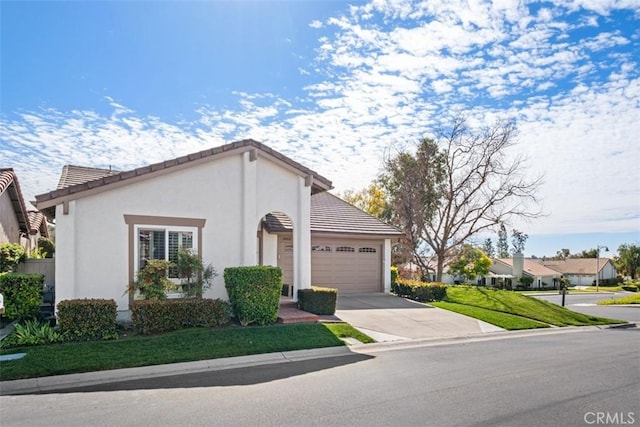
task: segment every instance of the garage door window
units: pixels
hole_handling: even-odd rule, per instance
[[[313,245],[312,247],[312,251],[315,252],[319,252],[330,253],[332,250],[331,246],[325,245]]]
[[[362,247],[358,249],[359,253],[376,253],[377,251],[377,249],[376,248],[368,247]]]
[[[355,252],[355,248],[348,246],[339,246],[337,247],[336,248],[336,252],[351,253]]]

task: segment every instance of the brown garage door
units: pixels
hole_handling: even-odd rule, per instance
[[[338,288],[340,292],[346,293],[365,292],[378,292],[382,291],[381,276],[381,260],[382,242],[378,241],[329,240],[320,240],[312,239],[311,265],[312,275],[312,285],[333,287]]]

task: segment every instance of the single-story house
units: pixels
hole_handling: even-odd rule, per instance
[[[7,243],[17,243],[24,247],[28,254],[37,248],[37,242],[40,237],[49,237],[46,218],[40,212],[28,209],[24,199],[16,173],[12,168],[0,168],[0,244]]]
[[[488,286],[503,287],[506,285],[516,286],[519,277],[523,276],[530,276],[533,280],[531,287],[534,289],[548,287],[558,287],[562,274],[557,271],[553,270],[542,265],[534,259],[529,259],[517,255],[512,258],[493,259],[489,274],[483,277],[479,276],[470,282]],[[469,282],[467,278],[462,277],[448,273],[448,266],[451,260],[446,260],[441,282],[447,284],[451,284]],[[399,267],[404,273],[411,272],[414,278],[419,278],[420,274],[418,266],[412,262]],[[435,270],[437,261],[435,258],[428,260],[427,264],[429,268],[429,278],[434,282],[436,278]]]
[[[341,292],[388,292],[390,285],[391,242],[402,233],[326,192],[332,188],[331,181],[284,155],[254,140],[243,140],[178,158],[123,172],[93,168],[65,167],[57,190],[36,196],[38,208],[56,221],[56,301],[77,298],[107,298],[116,300],[119,310],[126,310],[134,296],[124,291],[147,259],[171,259],[180,247],[187,247],[201,254],[205,264],[211,263],[219,274],[206,296],[227,299],[222,273],[225,267],[247,265],[276,265],[282,268],[285,283],[291,285],[293,298],[297,297],[297,290],[319,285],[336,287]]]
[[[541,264],[535,259],[525,258],[521,256],[515,255],[511,258],[506,258],[494,259],[491,268],[492,277],[490,276],[491,283],[487,283],[495,286],[495,282],[501,280],[511,280],[514,288],[519,277],[526,276],[533,278],[531,289],[537,289],[553,287],[554,288],[559,288],[560,281],[562,274]]]
[[[545,260],[541,262],[544,266],[559,272],[566,278],[570,279],[571,285],[586,286],[592,285],[596,278],[596,267],[598,270],[599,280],[608,279],[614,279],[617,275],[617,271],[610,259],[606,258],[570,258],[562,260]]]

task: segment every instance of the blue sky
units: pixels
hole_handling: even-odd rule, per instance
[[[384,155],[399,147],[411,147],[417,140],[447,126],[458,113],[466,114],[472,127],[509,118],[518,124],[518,152],[530,158],[525,167],[531,175],[544,174],[544,182],[539,194],[546,216],[532,223],[512,224],[529,235],[527,254],[552,255],[562,247],[577,252],[603,244],[614,250],[622,243],[640,243],[640,143],[640,4],[637,0],[495,1],[419,1],[377,1],[369,2],[309,1],[169,2],[17,2],[1,2],[0,164],[16,169],[26,198],[54,189],[63,164],[128,169],[241,139],[254,137],[333,180],[337,192],[365,187],[378,175]]]

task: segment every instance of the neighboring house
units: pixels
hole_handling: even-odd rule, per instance
[[[511,280],[511,284],[515,288],[519,277],[525,275],[533,278],[531,289],[551,288],[559,288],[559,281],[562,276],[560,272],[546,267],[538,262],[538,260],[515,256],[512,258],[493,259],[493,263],[490,270],[492,274],[489,284],[494,286],[501,280]]]
[[[570,258],[563,260],[551,260],[539,261],[545,266],[561,273],[565,277],[569,279],[572,285],[584,286],[588,286],[593,284],[596,278],[596,268],[598,268],[599,280],[608,279],[612,279],[617,276],[617,272],[611,260],[607,258],[601,258],[597,260],[596,258]]]
[[[332,188],[331,181],[261,143],[251,140],[243,140],[171,160],[123,172],[73,166],[65,167],[57,190],[36,196],[38,207],[56,222],[56,301],[74,298],[108,298],[116,300],[119,310],[125,310],[134,296],[124,291],[148,259],[173,259],[179,247],[189,247],[201,254],[205,264],[211,263],[219,274],[206,296],[227,298],[222,273],[225,267],[245,265],[276,265],[282,267],[285,283],[292,285],[294,298],[298,289],[309,288],[312,284],[338,287],[340,292],[363,291],[380,292],[390,290],[391,240],[400,236],[400,232],[326,192]]]
[[[0,168],[0,244],[5,243],[17,243],[24,247],[28,254],[37,248],[37,242],[39,237],[49,237],[46,218],[39,212],[27,209],[16,173],[12,168]]]
[[[546,267],[542,265],[536,260],[515,256],[514,258],[502,259],[493,259],[489,274],[484,277],[478,277],[473,280],[447,273],[450,260],[445,261],[444,271],[441,282],[447,284],[454,284],[468,282],[494,287],[517,286],[518,278],[524,275],[532,277],[533,281],[531,287],[533,289],[553,287],[558,287],[559,279],[563,276],[559,272]],[[437,260],[432,259],[428,261],[430,280],[435,281],[435,271]],[[408,263],[398,269],[407,272],[418,272],[416,264]]]

